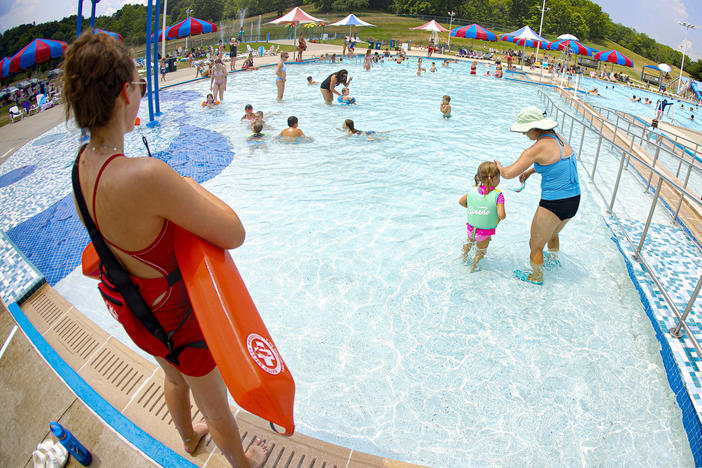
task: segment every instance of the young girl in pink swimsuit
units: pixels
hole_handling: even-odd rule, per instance
[[[471,249],[476,246],[474,258],[471,267],[471,272],[480,271],[479,262],[484,257],[492,236],[498,223],[506,217],[503,194],[496,188],[500,181],[500,174],[497,165],[493,162],[482,162],[479,167],[474,179],[476,186],[459,200],[460,205],[467,208],[468,216],[467,228],[468,238],[463,247],[463,262],[467,261],[468,255]]]

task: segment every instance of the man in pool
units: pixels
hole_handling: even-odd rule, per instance
[[[288,128],[284,129],[280,132],[279,136],[283,141],[292,142],[296,141],[297,138],[305,136],[302,130],[298,128],[298,118],[295,116],[290,116],[287,121],[288,125]]]

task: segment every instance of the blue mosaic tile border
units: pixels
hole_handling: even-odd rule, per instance
[[[633,220],[622,220],[619,224],[611,217],[607,222],[614,235],[612,239],[624,257],[630,277],[638,291],[645,310],[653,326],[657,338],[661,345],[661,354],[671,388],[681,409],[683,422],[696,465],[702,467],[702,387],[699,363],[702,357],[697,355],[689,336],[685,334],[682,339],[673,338],[667,331],[677,325],[677,320],[648,274],[641,264],[631,261],[636,251],[625,240],[625,233],[634,241],[640,238],[645,223]],[[702,262],[697,245],[686,236],[678,226],[652,224],[642,251],[650,267],[655,271],[679,310],[683,311],[695,287],[702,270]],[[697,299],[686,322],[697,340],[702,342],[702,300]]]
[[[44,276],[38,271],[14,245],[4,232],[0,231],[0,296],[7,305],[16,302],[21,303],[27,298],[27,294],[30,294],[45,282]]]

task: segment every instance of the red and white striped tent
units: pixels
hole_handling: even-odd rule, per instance
[[[293,24],[294,26],[293,44],[296,51],[297,37],[296,33],[298,24],[316,23],[323,22],[324,20],[311,16],[299,7],[295,7],[287,13],[279,18],[278,18],[267,23],[268,24]]]
[[[417,27],[410,28],[408,29],[431,31],[431,37],[438,36],[438,32],[446,32],[450,31],[439,24],[439,23],[434,20],[432,20],[422,25]]]

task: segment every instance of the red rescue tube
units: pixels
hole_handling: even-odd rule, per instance
[[[91,241],[86,247],[83,251],[81,258],[82,274],[86,276],[90,277],[94,279],[99,279],[99,257]]]
[[[293,415],[295,388],[294,381],[264,324],[230,254],[176,225],[174,233],[174,245],[178,265],[199,324],[211,353],[230,393],[242,408],[285,429],[285,435],[291,435],[294,431]]]

